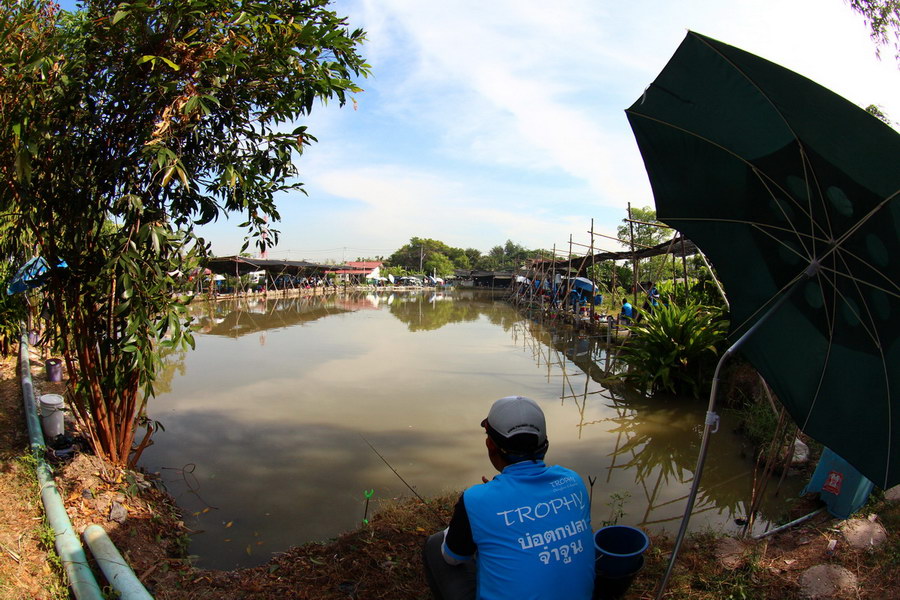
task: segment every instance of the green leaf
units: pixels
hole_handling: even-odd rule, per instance
[[[152,227],[150,230],[150,239],[154,254],[158,255],[160,252],[160,241],[158,233],[156,228]]]
[[[175,167],[170,165],[165,171],[162,179],[161,184],[164,188],[168,184],[172,177],[175,171]]]
[[[129,15],[131,11],[122,10],[118,10],[114,15],[111,21],[111,24],[115,25],[125,17]]]
[[[182,114],[188,115],[193,112],[195,108],[200,100],[200,96],[191,96],[185,103],[182,108]]]
[[[180,66],[175,63],[169,59],[165,57],[161,56],[157,57],[164,62],[171,68],[176,71],[180,71]]]

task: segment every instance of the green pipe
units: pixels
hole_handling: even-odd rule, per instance
[[[118,592],[118,597],[122,600],[154,600],[118,551],[104,529],[98,525],[92,524],[85,529],[83,535],[84,539],[109,584]]]
[[[20,363],[21,381],[26,419],[29,433],[31,453],[37,461],[36,472],[47,519],[54,532],[56,549],[77,600],[103,600],[104,597],[88,564],[87,558],[78,536],[73,529],[49,467],[43,459],[43,437],[35,406],[34,388],[31,376],[27,338],[24,334],[20,340]]]

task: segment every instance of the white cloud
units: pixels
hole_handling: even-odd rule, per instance
[[[454,245],[487,249],[509,238],[530,247],[547,247],[567,240],[570,232],[584,242],[591,217],[597,229],[611,234],[624,216],[625,205],[652,205],[650,188],[624,112],[663,67],[690,28],[792,68],[860,104],[880,103],[895,120],[900,120],[900,75],[894,62],[877,63],[863,20],[839,0],[744,0],[725,3],[709,0],[675,3],[651,0],[612,4],[585,0],[565,0],[551,4],[536,0],[425,2],[414,0],[347,0],[336,7],[370,34],[363,51],[374,69],[374,76],[363,84],[359,110],[316,109],[308,124],[320,140],[301,160],[300,169],[312,197],[282,204],[284,245],[291,248],[332,247],[351,243],[380,248],[400,245],[413,236],[435,237]],[[307,227],[310,219],[323,226]]]

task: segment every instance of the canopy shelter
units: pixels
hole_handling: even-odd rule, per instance
[[[216,257],[207,259],[205,266],[215,274],[239,277],[248,274],[261,271],[265,272],[267,281],[274,281],[280,277],[288,276],[293,277],[310,277],[314,276],[323,277],[326,273],[344,265],[332,265],[320,264],[302,261],[267,259],[238,256],[229,256],[225,257]]]
[[[463,270],[458,269],[454,271],[455,278],[465,281],[471,281],[475,287],[504,288],[508,288],[513,281],[514,273],[506,271]]]
[[[697,246],[691,241],[680,235],[677,235],[671,239],[651,247],[643,248],[638,248],[633,252],[629,250],[623,251],[607,251],[575,257],[567,260],[537,259],[533,264],[542,262],[551,264],[556,271],[562,273],[568,273],[574,276],[581,276],[590,265],[609,260],[623,260],[644,259],[659,255],[672,254],[691,256],[699,252]]]
[[[322,274],[341,266],[312,263],[305,261],[282,260],[253,258],[238,256],[209,258],[206,262],[206,267],[216,274],[233,275],[242,275],[257,271],[266,271],[267,273],[299,275]]]

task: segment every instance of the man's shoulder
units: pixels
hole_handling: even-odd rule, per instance
[[[552,478],[557,486],[563,485],[566,487],[584,487],[584,482],[581,476],[575,471],[566,467],[558,465],[553,465],[547,469],[547,477]]]
[[[511,489],[520,489],[520,485],[544,485],[559,489],[575,487],[584,487],[584,482],[578,473],[566,467],[559,465],[547,465],[541,464],[539,474],[532,471],[521,473],[515,470],[505,471],[487,483],[474,485],[464,491],[463,496],[467,501],[490,497],[494,495],[504,495]]]

